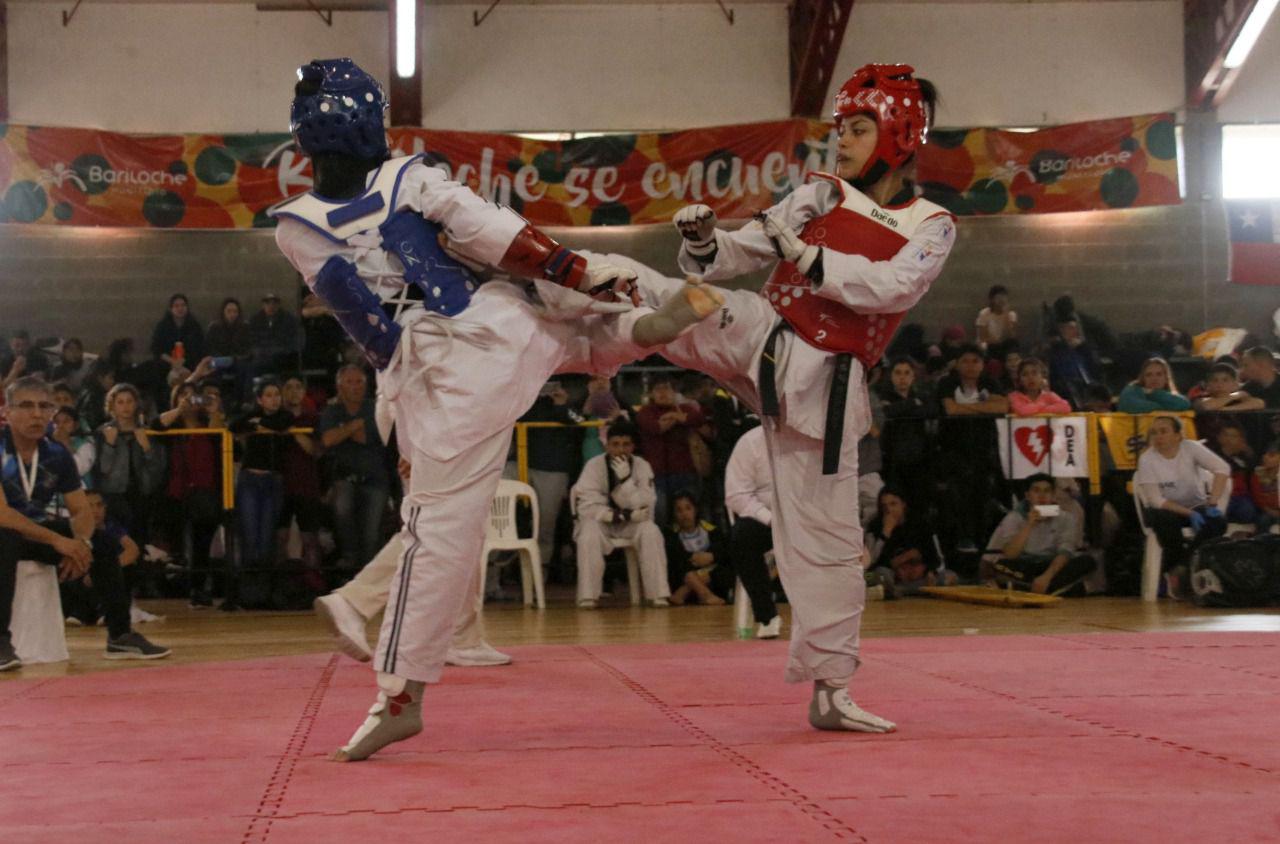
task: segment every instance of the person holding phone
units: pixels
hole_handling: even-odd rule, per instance
[[[988,549],[1000,553],[994,565],[998,580],[1007,581],[1039,594],[1084,594],[1076,587],[1098,566],[1095,559],[1077,548],[1076,538],[1078,534],[1075,516],[1055,503],[1055,486],[1053,477],[1039,472],[1027,478],[1024,500],[1000,522],[987,545]]]

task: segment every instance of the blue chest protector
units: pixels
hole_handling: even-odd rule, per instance
[[[447,254],[438,241],[443,228],[410,209],[396,210],[396,197],[404,171],[421,159],[421,155],[390,160],[382,165],[365,195],[338,203],[307,193],[287,200],[269,209],[269,216],[295,219],[337,244],[347,245],[354,236],[377,230],[383,250],[396,258],[403,269],[404,286],[385,284],[373,289],[358,273],[355,265],[336,253],[324,265],[314,280],[314,291],[328,304],[338,321],[377,369],[388,366],[403,330],[395,321],[403,311],[419,304],[425,309],[451,318],[465,311],[480,283],[470,270]]]

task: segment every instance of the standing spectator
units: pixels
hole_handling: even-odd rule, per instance
[[[1047,368],[1038,358],[1024,358],[1019,364],[1016,372],[1018,389],[1009,394],[1009,404],[1013,414],[1019,416],[1032,416],[1042,414],[1069,414],[1072,409],[1070,404],[1047,387]]]
[[[1153,420],[1149,430],[1150,446],[1139,456],[1138,467],[1133,480],[1143,505],[1146,523],[1154,532],[1163,550],[1164,569],[1175,572],[1171,591],[1180,594],[1182,568],[1186,566],[1190,549],[1208,539],[1223,535],[1228,522],[1218,505],[1230,482],[1230,468],[1224,460],[1200,443],[1184,439],[1181,422],[1176,417],[1160,416]],[[1196,535],[1190,546],[1183,540],[1182,529],[1190,526]],[[1202,472],[1212,474],[1211,489],[1206,493]]]
[[[690,447],[690,437],[701,436],[698,432],[704,423],[702,409],[694,402],[679,403],[671,376],[657,375],[651,383],[649,401],[637,412],[637,423],[640,433],[640,450],[654,473],[657,498],[655,517],[661,524],[669,521],[669,500],[674,493],[681,490],[700,490],[699,479]]]
[[[359,366],[348,364],[339,369],[337,375],[337,396],[321,413],[318,427],[331,486],[332,508],[335,521],[343,527],[338,533],[339,550],[348,567],[358,570],[368,563],[381,547],[380,532],[383,514],[389,501],[391,480],[387,465],[387,453],[378,433],[373,399],[368,396],[367,377]]]
[[[149,539],[148,522],[151,497],[161,485],[166,465],[166,458],[163,448],[153,441],[142,424],[141,403],[138,391],[129,383],[114,385],[105,398],[107,420],[95,432],[96,459],[93,474],[93,487],[102,493],[110,515],[144,548]]]
[[[750,599],[754,617],[757,623],[756,638],[777,638],[781,631],[781,621],[774,598],[772,577],[764,556],[773,549],[772,523],[773,481],[763,427],[757,426],[740,437],[728,462],[725,479],[725,505],[734,520],[731,538],[731,555],[736,573]]]
[[[1039,472],[1027,478],[1024,500],[1003,518],[987,544],[987,548],[999,550],[999,559],[994,563],[998,579],[1005,579],[1026,587],[1038,594],[1071,593],[1098,566],[1093,557],[1080,552],[1077,541],[1079,527],[1073,514],[1055,505],[1055,483],[1051,476]]]
[[[879,391],[883,404],[885,420],[881,443],[882,458],[885,463],[885,484],[900,490],[911,508],[918,513],[928,513],[932,504],[932,471],[930,426],[937,410],[933,398],[917,389],[915,367],[909,358],[897,358],[891,365],[888,379],[882,381]]]
[[[96,460],[96,450],[93,437],[85,434],[81,427],[80,418],[73,407],[59,407],[54,416],[49,438],[63,446],[72,457],[85,488],[91,488],[92,473]]]
[[[1231,490],[1226,515],[1228,522],[1239,523],[1255,523],[1259,517],[1250,492],[1250,480],[1254,472],[1256,462],[1254,454],[1248,443],[1244,430],[1236,422],[1227,422],[1219,426],[1213,437],[1216,452],[1228,463],[1231,471]]]
[[[1091,384],[1101,382],[1103,374],[1101,364],[1093,347],[1086,340],[1075,314],[1060,315],[1056,327],[1057,334],[1051,343],[1049,351],[1049,380],[1053,391],[1071,402],[1074,407],[1083,406],[1087,389]]]
[[[578,573],[577,604],[579,608],[596,608],[602,590],[606,555],[612,547],[612,540],[625,539],[634,542],[639,561],[643,592],[655,607],[669,607],[668,569],[662,532],[653,521],[653,507],[656,500],[653,471],[645,459],[634,454],[636,434],[630,423],[620,422],[610,427],[605,452],[587,463],[570,493],[576,503],[577,522],[576,530]]]
[[[167,365],[167,370],[184,366],[184,361],[200,361],[204,356],[204,333],[196,318],[190,314],[188,299],[184,294],[176,293],[170,297],[167,314],[156,324],[151,336],[150,351],[153,357]],[[175,355],[178,344],[182,345],[182,355]]]
[[[321,572],[322,557],[319,542],[319,532],[323,518],[321,501],[322,489],[318,460],[322,450],[317,434],[295,433],[285,445],[282,506],[277,526],[278,557],[285,560],[291,524],[296,520],[300,537],[304,579],[312,592],[321,593],[328,591]],[[283,409],[292,416],[291,429],[309,428],[315,431],[320,419],[307,401],[306,384],[301,376],[293,375],[285,379],[282,390]]]
[[[208,426],[212,428],[228,428],[228,419],[224,407],[224,403],[221,390],[218,385],[206,382],[199,386],[199,396],[202,401],[202,409],[208,421]]]
[[[621,417],[630,420],[612,390],[610,379],[602,375],[592,375],[587,382],[588,393],[582,407],[582,416],[588,420],[603,420],[605,425],[587,432],[583,438],[582,457],[583,463],[604,452],[608,426]]]
[[[73,337],[64,341],[61,348],[59,361],[53,368],[49,376],[52,381],[65,383],[74,391],[79,391],[90,371],[90,364],[85,358],[82,340]]]
[[[954,573],[940,567],[932,531],[926,526],[925,519],[911,511],[904,496],[896,489],[886,486],[880,492],[864,537],[866,547],[864,567],[869,574],[876,576],[885,591],[885,598],[918,594],[924,586],[953,585],[958,579]]]
[[[993,358],[1001,358],[1003,349],[1010,343],[1016,344],[1018,337],[1018,321],[1016,312],[1009,308],[1009,294],[1005,285],[994,285],[988,291],[988,306],[980,311],[976,320],[977,343],[981,348],[988,349]]]
[[[939,426],[940,463],[949,494],[949,506],[945,509],[952,521],[949,527],[950,540],[958,551],[973,553],[988,531],[987,513],[993,502],[996,478],[1000,475],[995,422],[991,417],[1006,414],[1009,408],[1008,401],[995,381],[984,374],[984,360],[980,349],[970,344],[961,351],[952,373],[939,381],[936,388],[937,400],[945,415]]]
[[[175,554],[182,554],[190,532],[190,603],[193,608],[212,607],[210,558],[212,541],[222,521],[221,437],[199,434],[169,437],[169,473],[164,495],[169,505],[160,509],[170,546]],[[210,427],[208,415],[194,384],[181,384],[174,388],[170,409],[160,414],[151,426],[156,430],[195,429]]]
[[[78,578],[88,570],[104,610],[108,633],[105,659],[153,659],[167,656],[170,650],[156,646],[131,630],[129,592],[123,581],[118,555],[94,540],[94,519],[73,461],[64,449],[45,435],[55,409],[47,384],[37,377],[28,376],[9,385],[5,394],[10,424],[0,440],[0,482],[3,486],[0,509],[0,583],[0,671],[21,665],[12,649],[9,628],[14,597],[16,564],[23,559],[58,566],[62,578]],[[70,517],[65,520],[51,515],[59,496]]]
[[[1266,405],[1263,400],[1255,397],[1243,389],[1239,381],[1238,370],[1234,365],[1224,362],[1218,362],[1211,367],[1207,376],[1205,393],[1194,400],[1193,405],[1197,411],[1239,411],[1263,409]]]
[[[1119,397],[1117,407],[1120,412],[1136,414],[1163,411],[1182,411],[1190,409],[1191,404],[1178,390],[1173,378],[1171,367],[1163,358],[1153,357],[1144,363],[1138,377],[1124,388]]]
[[[279,382],[266,376],[258,381],[255,392],[256,402],[252,409],[230,425],[230,431],[243,439],[243,451],[235,498],[240,530],[240,558],[244,567],[256,570],[269,565],[274,547],[274,533],[283,495],[282,471],[288,439],[281,435],[292,425],[293,417],[282,408],[282,395]],[[220,609],[232,611],[240,608],[242,590],[237,577],[233,577],[226,600]],[[270,587],[262,599],[270,600]]]
[[[858,444],[859,500],[858,504],[860,517],[864,526],[870,520],[879,494],[884,485],[882,473],[883,469],[882,433],[886,422],[884,411],[884,404],[875,390],[868,390],[868,401],[871,412],[871,425]],[[877,367],[874,372],[883,372],[883,367]]]
[[[254,377],[264,374],[277,374],[298,369],[302,340],[301,327],[297,317],[281,308],[281,298],[273,292],[262,297],[262,309],[250,319],[248,324],[251,349],[250,375]]]
[[[539,512],[539,533],[537,537],[541,559],[548,570],[558,570],[555,544],[557,523],[571,480],[571,473],[577,469],[576,458],[580,451],[581,432],[575,427],[555,428],[535,428],[528,429],[528,481],[536,492]],[[529,410],[519,420],[525,422],[556,423],[567,426],[575,426],[584,419],[569,405],[569,395],[559,381],[550,381]]]
[[[701,519],[697,501],[690,492],[678,492],[672,499],[674,520],[670,528],[664,530],[669,585],[671,589],[670,603],[682,606],[692,595],[700,604],[720,606],[726,604],[726,599],[734,585],[735,575],[730,563],[728,544],[719,530],[711,523]]]
[[[1261,461],[1249,478],[1250,497],[1256,511],[1256,523],[1260,532],[1268,532],[1274,524],[1280,523],[1280,441],[1272,443],[1265,449]]]
[[[323,372],[326,384],[332,382],[338,368],[343,363],[340,351],[346,340],[346,334],[333,316],[330,308],[304,283],[300,283],[299,295],[302,335],[303,333],[302,365],[305,372]]]
[[[1243,390],[1254,397],[1262,400],[1268,409],[1280,409],[1280,380],[1277,376],[1276,361],[1272,352],[1268,347],[1259,346],[1247,349],[1242,358],[1242,374],[1245,379]]]
[[[3,388],[25,376],[46,374],[51,367],[46,354],[32,346],[29,332],[23,328],[14,332],[10,339],[7,353],[0,355],[0,371],[3,375]]]

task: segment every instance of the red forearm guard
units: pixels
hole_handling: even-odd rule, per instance
[[[559,244],[547,235],[530,224],[520,231],[499,263],[499,268],[511,274],[534,279],[541,278],[572,289],[578,289],[586,274],[586,262],[584,258]]]

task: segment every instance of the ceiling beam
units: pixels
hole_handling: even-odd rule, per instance
[[[821,113],[849,19],[854,0],[795,0],[790,11],[789,28],[789,44],[791,91],[791,115],[801,117],[816,117]]]
[[[1188,108],[1205,109],[1212,108],[1223,101],[1240,68],[1228,69],[1224,64],[1227,54],[1258,0],[1184,0],[1184,55],[1187,89],[1187,104]]]

